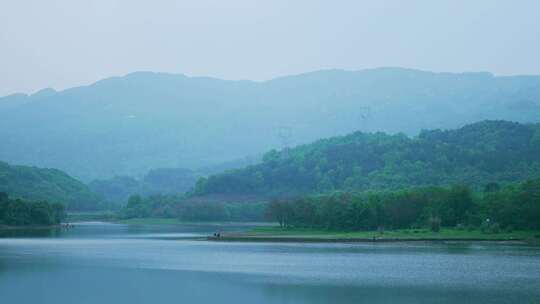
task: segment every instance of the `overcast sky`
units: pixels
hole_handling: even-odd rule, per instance
[[[354,70],[385,66],[395,66],[437,71],[488,71],[498,74],[540,74],[540,1],[453,0],[449,1],[355,1],[231,0],[157,1],[117,0],[76,1],[72,0],[0,0],[0,95],[22,92],[31,93],[45,87],[59,89],[91,83],[103,78],[144,70],[211,76],[228,79],[243,79],[262,80],[284,75],[331,68]]]

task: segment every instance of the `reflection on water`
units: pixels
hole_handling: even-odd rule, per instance
[[[0,296],[7,303],[219,303],[227,302],[246,303],[513,303],[540,303],[540,250],[534,247],[501,245],[443,244],[321,244],[233,243],[198,241],[191,238],[212,234],[217,228],[210,226],[135,226],[93,223],[66,230],[10,232],[10,236],[0,239]],[[237,230],[245,227],[218,228]]]

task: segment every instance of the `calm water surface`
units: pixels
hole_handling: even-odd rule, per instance
[[[435,244],[322,244],[226,243],[189,240],[194,236],[211,234],[218,228],[210,226],[134,226],[98,223],[81,223],[69,231],[59,230],[24,232],[11,232],[0,237],[0,303],[250,303],[528,303],[540,303],[540,247],[507,245]],[[243,229],[240,227],[229,227],[221,230]]]

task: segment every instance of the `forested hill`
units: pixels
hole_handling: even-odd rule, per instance
[[[401,134],[393,135],[382,133],[366,133],[358,132],[345,136],[326,139],[280,152],[273,150],[265,154],[262,163],[242,169],[215,175],[199,180],[194,191],[195,195],[234,195],[255,194],[271,196],[329,192],[335,190],[394,189],[407,186],[440,185],[463,183],[479,187],[492,182],[502,183],[540,176],[540,124],[522,124],[504,121],[485,121],[465,126],[455,130],[440,130],[422,131],[419,136],[411,138]]]
[[[32,95],[16,94],[0,98],[0,137],[2,141],[0,159],[12,163],[57,168],[86,182],[116,176],[141,176],[153,168],[178,168],[197,169],[282,147],[283,139],[291,145],[305,144],[323,138],[348,134],[354,131],[400,133],[415,136],[423,129],[456,128],[468,123],[489,119],[499,119],[530,123],[540,123],[540,76],[497,76],[487,73],[439,73],[397,68],[381,68],[358,71],[328,70],[283,77],[263,82],[223,80],[205,77],[192,77],[176,74],[142,72],[101,80],[91,85],[59,91],[46,89]]]
[[[35,201],[47,201],[53,203],[61,203],[65,205],[68,210],[94,210],[102,208],[103,199],[98,195],[94,193],[84,184],[61,171],[56,169],[48,169],[25,166],[13,166],[4,162],[0,162],[0,192],[6,192],[10,197],[19,198]]]

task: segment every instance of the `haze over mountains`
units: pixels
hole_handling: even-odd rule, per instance
[[[522,122],[540,122],[540,76],[513,76],[497,77],[487,73],[436,73],[396,68],[381,68],[361,71],[327,70],[279,78],[265,82],[235,81],[161,73],[141,72],[103,80],[90,85],[57,92],[48,88],[33,95],[16,94],[0,98],[0,136],[3,140],[0,159],[11,163],[57,168],[86,181],[122,175],[141,176],[153,168],[182,168],[195,169],[262,153],[274,148],[311,142],[318,139],[358,131],[381,131],[417,135],[422,129],[455,128],[465,124],[487,119],[501,119]]]

